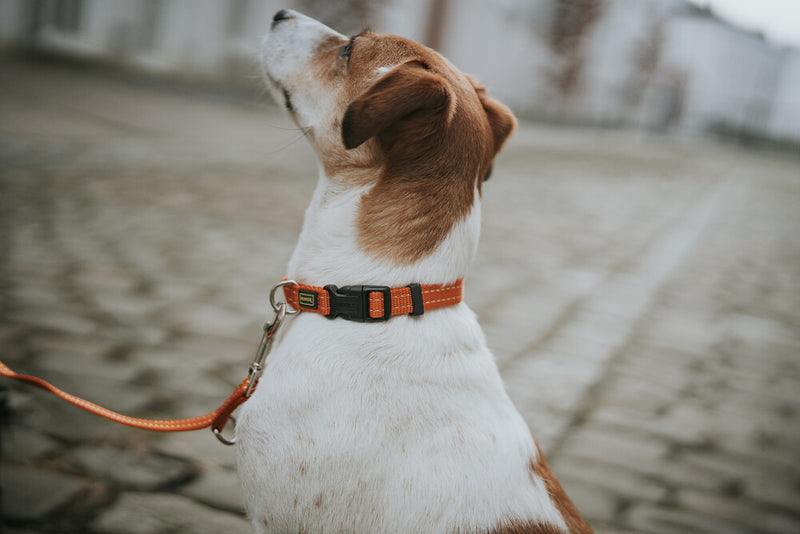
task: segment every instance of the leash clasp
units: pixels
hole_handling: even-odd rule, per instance
[[[271,289],[269,297],[270,303],[276,314],[272,321],[264,324],[262,337],[260,342],[254,359],[249,368],[249,382],[244,397],[247,398],[251,395],[264,369],[264,363],[269,352],[275,335],[282,324],[286,315],[293,315],[299,313],[299,310],[288,310],[288,306],[286,302],[275,302],[275,296],[276,290],[281,287],[287,285],[297,285],[297,282],[290,280],[283,280]]]
[[[254,390],[264,370],[264,363],[269,352],[275,336],[287,315],[297,314],[300,310],[289,311],[287,302],[275,302],[275,293],[278,288],[283,286],[297,283],[292,280],[284,280],[271,289],[269,297],[270,303],[275,312],[275,316],[271,322],[266,322],[263,327],[263,333],[253,361],[249,367],[247,385],[246,389],[242,395],[243,401],[249,398]],[[235,432],[236,420],[232,415],[228,415],[218,426],[212,426],[212,432],[219,441],[226,445],[233,445],[237,442],[235,437],[229,439],[221,435],[229,417]]]
[[[244,394],[245,398],[249,398],[258,380],[263,372],[264,362],[272,344],[274,336],[279,328],[286,314],[286,303],[280,303],[275,317],[272,322],[268,322],[264,324],[262,337],[254,359],[250,366],[248,375],[249,379],[248,386]]]

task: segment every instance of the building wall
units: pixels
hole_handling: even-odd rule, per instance
[[[321,0],[0,0],[0,41],[23,43],[164,71],[190,73],[231,80],[257,71],[256,63],[260,42],[273,13],[283,7],[296,7],[343,18],[350,13],[370,13],[371,20],[324,21],[346,31],[369,24],[377,31],[395,33],[421,42],[435,34],[440,51],[461,69],[475,75],[491,92],[521,114],[556,121],[642,127],[694,134],[720,128],[800,140],[800,51],[776,49],[757,36],[738,29],[692,7],[684,0],[603,0],[599,17],[581,34],[572,55],[555,51],[553,37],[560,0],[379,0],[336,0],[344,3],[334,5]],[[578,59],[577,82],[568,90],[554,81],[565,62]],[[434,3],[445,12],[441,21],[430,20]]]
[[[784,52],[785,56],[782,69],[777,84],[777,89],[773,101],[772,112],[767,130],[780,139],[793,140],[800,140],[800,50],[790,49]]]
[[[684,72],[687,84],[681,130],[694,132],[719,127],[738,129],[767,130],[778,78],[784,58],[781,52],[769,46],[758,36],[742,32],[713,18],[678,17],[670,22],[669,34],[663,60],[665,68]]]
[[[458,68],[475,76],[479,81],[487,86],[492,94],[522,113],[541,115],[547,90],[546,74],[547,66],[553,59],[546,41],[547,36],[541,23],[549,20],[552,15],[552,2],[527,2],[522,0],[500,3],[487,10],[487,3],[482,0],[462,0],[451,2],[441,50]]]

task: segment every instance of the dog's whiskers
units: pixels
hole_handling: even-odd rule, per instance
[[[295,138],[291,141],[273,151],[267,152],[265,155],[269,156],[277,154],[287,149],[298,142],[301,139],[307,135],[307,133],[310,129],[310,127],[305,127],[303,128],[280,128],[278,129],[291,130],[296,130],[302,131],[302,135]]]

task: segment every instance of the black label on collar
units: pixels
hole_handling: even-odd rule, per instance
[[[318,305],[318,296],[316,292],[308,290],[298,290],[298,302],[301,307],[309,309],[317,309]]]

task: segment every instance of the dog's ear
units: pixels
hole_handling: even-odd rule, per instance
[[[342,135],[345,147],[349,149],[356,148],[369,139],[380,134],[413,114],[424,111],[445,111],[450,100],[450,91],[447,82],[441,77],[427,70],[426,66],[418,61],[411,61],[395,68],[381,78],[361,94],[349,106],[342,121]]]
[[[494,140],[494,154],[497,154],[516,127],[517,122],[513,114],[509,108],[497,100],[488,95],[486,88],[471,76],[467,76],[475,90],[488,117]]]

